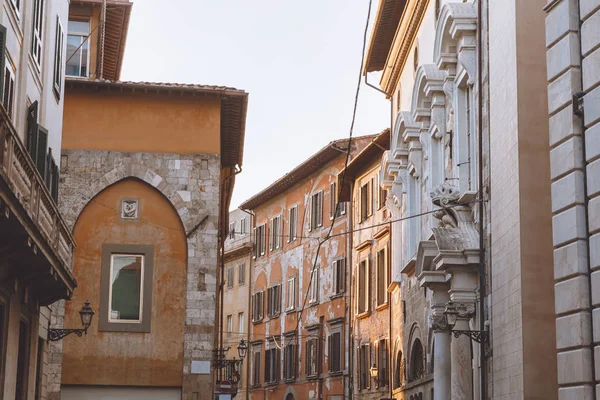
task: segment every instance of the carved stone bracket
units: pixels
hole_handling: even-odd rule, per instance
[[[448,330],[448,324],[445,315],[430,315],[429,320],[429,324],[432,330],[438,332],[444,331]]]

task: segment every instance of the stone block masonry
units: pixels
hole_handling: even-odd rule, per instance
[[[130,153],[111,151],[64,150],[61,157],[60,210],[69,227],[73,229],[79,215],[85,206],[100,192],[111,185],[125,178],[136,178],[153,186],[169,200],[180,216],[186,234],[188,251],[186,301],[186,317],[184,331],[184,353],[182,399],[211,399],[211,393],[205,389],[211,386],[212,379],[210,375],[193,374],[191,361],[210,362],[216,329],[216,294],[218,251],[218,236],[221,162],[218,154],[193,154],[187,155],[152,153]],[[60,391],[62,356],[62,341],[50,343],[48,359],[51,366],[48,376],[48,399],[60,399]],[[64,300],[52,305],[51,327],[62,328],[65,311]]]

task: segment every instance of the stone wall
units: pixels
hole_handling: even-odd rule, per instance
[[[212,398],[209,388],[212,384],[212,376],[192,373],[192,362],[201,367],[210,366],[216,330],[216,293],[218,250],[218,227],[220,191],[220,155],[208,154],[183,155],[152,153],[128,153],[109,151],[64,150],[62,154],[59,208],[69,227],[73,229],[79,215],[87,203],[93,200],[94,196],[107,187],[123,179],[131,177],[139,179],[155,187],[171,202],[181,218],[187,236],[188,258],[187,276],[186,319],[184,331],[183,399],[199,400]],[[49,399],[60,399],[62,353],[62,341],[49,345]],[[53,305],[52,327],[61,328],[64,320],[64,300]]]
[[[595,384],[597,396],[600,395],[600,386],[596,385],[600,369],[597,363],[600,358],[600,346],[593,346],[600,341],[600,270],[600,149],[600,0],[553,0],[546,7],[546,36],[549,103],[548,101],[552,192],[555,295],[559,399],[592,399]],[[579,109],[572,96],[580,92],[584,110]]]

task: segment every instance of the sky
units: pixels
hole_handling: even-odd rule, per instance
[[[231,86],[249,92],[243,167],[243,172],[237,177],[231,205],[232,210],[305,160],[332,140],[348,137],[360,65],[364,28],[369,4],[369,0],[169,0],[168,4],[163,0],[134,0],[121,79],[137,81],[172,82]],[[353,136],[379,133],[389,125],[390,106],[384,95],[362,84]],[[373,0],[371,16],[375,13],[379,1]],[[378,77],[370,75],[368,82],[378,84]]]

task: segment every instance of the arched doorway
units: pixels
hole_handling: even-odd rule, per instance
[[[292,396],[294,395],[290,393],[286,396],[285,400],[295,400],[294,396]]]

